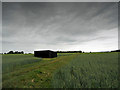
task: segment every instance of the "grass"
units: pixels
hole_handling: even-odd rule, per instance
[[[33,56],[32,54],[25,54],[27,55],[23,54],[14,54],[16,55],[12,54],[5,54],[7,55],[2,55],[2,73],[8,73],[17,69],[18,68],[19,68],[24,65],[29,64],[36,63],[34,62],[39,62],[43,59],[34,57]]]
[[[3,63],[2,86],[4,88],[114,88],[118,87],[118,79],[117,81],[118,75],[118,53],[112,52],[114,53],[58,53],[58,57],[54,58],[38,58],[33,56],[33,54],[26,54],[20,55],[16,54],[10,55],[4,55],[2,56],[3,60],[2,59]]]
[[[52,82],[53,80],[53,87],[56,88],[117,88],[118,86],[118,53],[92,53],[88,54],[80,54],[76,56],[76,58],[71,61],[68,65],[61,68],[55,72],[54,76]]]
[[[33,55],[3,55],[3,63],[4,61],[3,65],[5,65],[5,63],[12,63],[17,62],[24,63],[24,61],[29,61],[30,60],[35,61],[33,60],[38,60],[38,62],[34,62],[29,64],[29,63],[27,65],[27,62],[25,64],[15,65],[14,68],[13,69],[9,69],[10,71],[8,73],[6,71],[2,71],[7,73],[4,73],[3,72],[3,76],[2,80],[3,80],[2,84],[3,88],[35,88],[33,87],[38,88],[47,88],[52,87],[51,80],[52,77],[55,70],[68,63],[74,58],[76,57],[76,54],[69,55],[65,54],[67,55],[59,56],[56,58],[42,58],[44,59],[34,57]],[[9,68],[9,66],[7,66],[4,68]],[[14,65],[15,64],[12,64],[10,65]]]

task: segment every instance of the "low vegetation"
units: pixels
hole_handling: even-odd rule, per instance
[[[70,62],[72,59],[76,57],[76,54],[68,55],[66,54],[62,56],[60,56],[60,53],[57,58],[41,58],[43,59],[35,57],[31,54],[25,55],[26,54],[22,55],[14,54],[11,55],[3,55],[3,66],[4,68],[3,72],[4,72],[2,76],[3,76],[2,81],[3,79],[2,86],[4,88],[48,88],[52,87],[51,81],[54,71]],[[4,65],[7,63],[11,64],[7,66],[6,64],[6,67]],[[29,63],[29,62],[30,61],[35,61],[31,63]],[[21,63],[19,66],[17,63]],[[10,68],[12,69],[8,69],[8,70],[5,68]],[[12,65],[15,67],[12,68],[10,67],[12,67]],[[14,63],[16,64],[13,64],[10,63]],[[23,62],[26,61],[26,63]],[[28,63],[27,62],[28,60]]]
[[[35,55],[31,54],[9,54],[3,55],[3,72],[2,77],[3,75],[2,82],[2,87],[5,88],[112,88],[110,87],[115,88],[118,86],[118,80],[117,82],[118,74],[118,53],[114,52],[110,53],[58,53],[58,57],[54,58],[38,58],[33,56]]]
[[[53,80],[53,87],[56,88],[117,88],[118,86],[118,53],[102,53],[96,54],[98,53],[95,53],[91,54],[81,54],[77,55],[77,57],[73,60],[67,66],[63,67],[56,71],[56,74],[55,72],[52,82]]]
[[[2,60],[3,58],[2,63],[2,73],[8,73],[17,69],[17,68],[21,68],[21,66],[34,63],[36,62],[40,62],[41,60],[41,58],[37,58],[35,57],[31,54],[25,54],[27,55],[23,54],[14,54],[16,55],[12,54],[6,54],[2,56]]]

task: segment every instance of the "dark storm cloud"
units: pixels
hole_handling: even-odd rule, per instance
[[[4,2],[119,2],[119,0],[83,0],[85,1],[81,0],[33,0],[35,1],[31,0],[16,0],[18,1],[14,0],[1,0]]]
[[[28,43],[34,46],[35,44],[42,45],[53,45],[52,49],[53,47],[57,48],[59,44],[65,43],[68,45],[76,43],[79,44],[84,42],[88,42],[91,40],[99,39],[101,38],[102,40],[101,36],[97,36],[97,35],[99,31],[104,32],[104,30],[108,30],[108,32],[112,29],[117,28],[118,15],[117,10],[118,6],[117,3],[77,3],[66,3],[68,2],[51,3],[53,2],[47,3],[42,2],[38,3],[23,2],[19,3],[8,3],[4,2],[3,5],[3,42],[5,42],[6,46],[6,47],[10,47],[8,43],[12,41],[13,44],[17,43],[16,47],[19,47],[19,44],[27,45]],[[106,36],[102,36],[103,37],[108,37]]]

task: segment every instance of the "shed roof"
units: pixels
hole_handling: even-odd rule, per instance
[[[53,52],[54,51],[48,50],[38,50],[41,51],[49,51]]]

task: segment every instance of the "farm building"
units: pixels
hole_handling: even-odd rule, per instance
[[[34,56],[37,57],[48,58],[52,58],[57,57],[57,52],[56,52],[49,50],[45,50],[41,51],[34,51]]]

